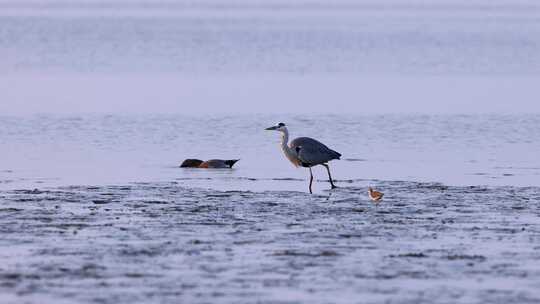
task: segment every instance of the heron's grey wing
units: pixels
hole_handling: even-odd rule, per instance
[[[316,140],[308,137],[301,137],[292,141],[290,145],[292,149],[298,153],[298,156],[301,161],[306,164],[315,165],[322,164],[334,159],[340,159],[341,154],[327,147],[327,146]]]

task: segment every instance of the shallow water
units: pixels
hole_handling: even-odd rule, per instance
[[[0,167],[0,189],[30,189],[49,186],[123,184],[127,182],[160,182],[177,181],[183,185],[225,190],[307,190],[308,170],[294,168],[284,157],[279,147],[280,135],[276,132],[265,131],[264,128],[283,120],[289,125],[291,136],[313,136],[343,155],[342,160],[331,162],[332,172],[338,183],[354,184],[363,180],[400,180],[430,182],[441,182],[451,185],[495,185],[536,186],[540,173],[540,161],[537,156],[540,145],[535,139],[540,137],[540,115],[383,115],[373,116],[351,115],[244,115],[197,117],[174,115],[123,115],[51,116],[37,115],[22,117],[0,117],[0,148],[2,152]],[[241,159],[232,170],[189,170],[177,168],[184,158],[220,158]],[[314,169],[315,177],[320,180],[328,178],[323,167]],[[318,192],[327,188],[326,184],[315,187]]]
[[[317,195],[287,191],[218,191],[184,187],[177,183],[145,183],[97,187],[73,186],[41,191],[9,191],[1,193],[0,228],[2,235],[1,246],[0,287],[5,304],[24,301],[101,303],[166,302],[302,303],[354,302],[377,303],[388,301],[399,303],[535,303],[539,301],[540,187],[449,187],[441,184],[404,182],[379,182],[388,196],[378,206],[366,200],[366,181],[357,186],[347,186]]]

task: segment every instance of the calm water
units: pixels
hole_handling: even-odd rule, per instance
[[[65,71],[114,73],[123,72],[171,72],[192,75],[284,73],[297,75],[314,74],[436,74],[537,75],[540,71],[540,7],[536,1],[478,1],[448,0],[432,2],[416,1],[351,1],[343,0],[326,3],[318,1],[180,1],[176,2],[154,1],[93,1],[65,2],[41,1],[37,2],[1,0],[0,5],[0,69],[18,72],[56,73]]]
[[[406,116],[302,116],[280,115],[235,116],[195,117],[157,115],[153,116],[99,116],[65,117],[52,116],[4,117],[0,118],[1,180],[3,189],[26,188],[59,185],[102,185],[130,182],[180,181],[182,185],[234,190],[279,190],[304,188],[308,172],[294,167],[285,159],[279,147],[280,135],[274,132],[264,131],[266,127],[283,120],[290,126],[291,136],[313,136],[343,154],[343,160],[331,162],[334,175],[341,183],[354,183],[364,180],[402,180],[446,183],[453,185],[499,185],[536,186],[540,172],[540,161],[537,156],[540,146],[540,115],[433,116],[412,115]],[[177,167],[184,158],[241,158],[234,170],[182,170]],[[325,179],[324,168],[314,170],[319,179]],[[326,185],[322,184],[315,187],[324,189]],[[274,180],[291,178],[292,181]]]
[[[0,0],[0,113],[146,113],[317,113],[431,113],[540,112],[536,97],[540,92],[540,5],[534,0],[465,1],[461,0],[423,1],[412,0],[356,1],[341,0],[325,3],[316,0],[298,1],[219,1],[215,0],[195,1],[56,1],[52,0],[24,1]]]

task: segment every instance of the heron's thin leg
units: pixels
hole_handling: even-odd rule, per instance
[[[309,190],[312,195],[312,188],[313,176],[311,167],[309,168],[310,174],[310,179]]]
[[[328,164],[322,164],[325,168],[326,166],[327,172],[328,170],[329,181],[331,185],[331,189],[333,189],[337,188],[334,184],[331,175],[330,171],[329,166]]]

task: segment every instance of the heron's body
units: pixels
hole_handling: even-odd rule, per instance
[[[292,150],[297,152],[297,157],[300,162],[301,166],[306,167],[311,167],[324,164],[329,161],[336,159],[340,159],[341,154],[327,147],[327,146],[316,140],[308,137],[300,137],[293,140],[289,145]]]
[[[311,169],[312,166],[321,165],[325,166],[328,172],[329,178],[332,188],[336,188],[333,182],[327,162],[336,159],[340,159],[341,154],[329,148],[322,143],[312,138],[306,137],[299,137],[288,143],[289,139],[289,133],[284,124],[281,123],[274,127],[267,128],[267,130],[276,130],[282,133],[281,147],[284,154],[291,163],[297,167],[307,167],[310,171],[310,183],[309,190],[312,192],[311,188],[313,179],[313,175]]]
[[[180,167],[185,168],[210,168],[225,169],[229,169],[239,160],[229,160],[213,159],[205,161],[200,160],[196,159],[186,159],[180,166]]]

